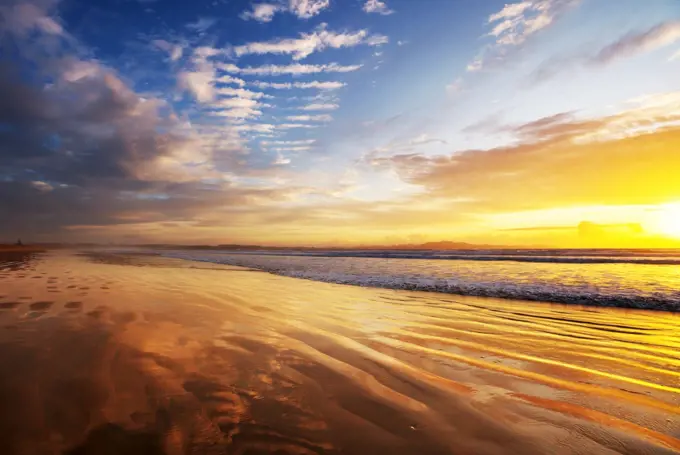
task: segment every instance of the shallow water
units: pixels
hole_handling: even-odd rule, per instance
[[[0,454],[97,454],[101,453],[150,454],[324,453],[371,454],[651,454],[680,453],[680,317],[669,313],[499,300],[399,290],[372,289],[301,280],[227,266],[144,255],[56,253],[7,257],[0,267]]]
[[[161,252],[165,256],[255,268],[283,275],[335,283],[398,289],[429,291],[453,294],[600,306],[680,311],[680,256],[676,250],[641,251],[625,250],[530,250],[500,253],[471,251],[464,254],[460,252],[363,252],[271,253],[267,254],[185,250]],[[387,257],[374,257],[381,254]]]

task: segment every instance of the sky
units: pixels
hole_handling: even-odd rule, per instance
[[[568,247],[680,247],[680,3],[676,0],[527,0],[511,3],[493,0],[191,0],[0,0],[0,240],[83,242],[348,246],[455,241],[500,245]]]

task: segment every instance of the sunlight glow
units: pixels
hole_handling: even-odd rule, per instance
[[[680,238],[680,203],[667,205],[662,207],[659,213],[656,224],[656,230],[662,235],[676,238]]]

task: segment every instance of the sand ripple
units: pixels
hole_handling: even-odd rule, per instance
[[[23,255],[0,259],[0,453],[5,454],[380,454],[680,454],[680,318],[674,314],[546,304],[355,287],[305,281],[237,268],[143,255],[79,254],[61,252],[42,255]]]

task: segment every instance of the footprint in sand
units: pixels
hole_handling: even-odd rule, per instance
[[[53,306],[54,302],[50,301],[40,301],[33,303],[28,307],[32,310],[38,311],[42,311],[47,310]]]
[[[5,310],[14,309],[18,307],[21,303],[19,302],[1,302],[0,305],[0,310]]]
[[[65,308],[69,309],[73,309],[77,310],[82,309],[83,304],[79,301],[70,301],[72,302],[68,302],[65,304]]]

